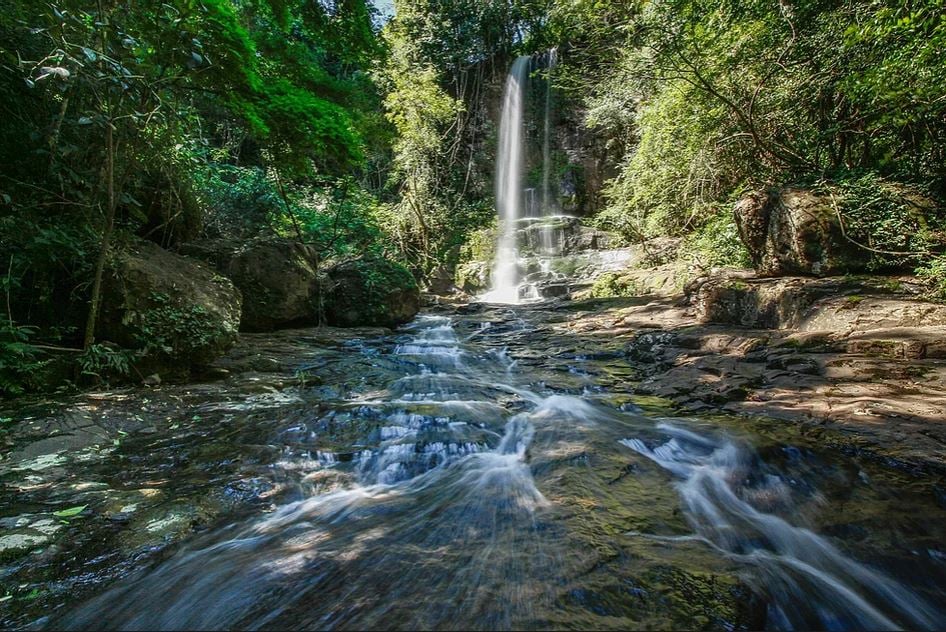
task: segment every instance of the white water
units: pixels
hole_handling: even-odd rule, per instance
[[[641,482],[633,495],[614,493],[618,466],[635,458],[623,444],[674,474],[694,535],[650,536],[671,547],[699,540],[747,571],[754,591],[769,605],[766,628],[841,629],[941,628],[942,615],[893,579],[852,559],[825,538],[776,515],[773,505],[792,520],[790,479],[754,457],[751,448],[711,433],[661,422],[659,441],[620,438],[649,435],[652,419],[604,405],[587,389],[582,396],[543,384],[550,374],[517,365],[506,351],[531,325],[510,309],[505,317],[468,325],[443,316],[421,316],[377,354],[367,346],[353,352],[362,367],[387,368],[345,400],[312,399],[300,418],[287,417],[285,433],[314,433],[295,445],[308,451],[295,460],[287,443],[284,470],[293,464],[315,479],[349,481],[282,500],[272,508],[194,536],[165,561],[116,582],[84,605],[35,627],[93,629],[525,629],[669,626],[673,621],[648,619],[649,608],[672,613],[652,581],[640,589],[653,567],[626,545],[627,535],[608,531],[615,500],[643,503],[666,478],[633,466],[624,471]],[[568,376],[581,375],[594,387],[593,367],[575,357],[567,360]],[[723,619],[703,619],[716,628],[743,629]],[[581,599],[570,603],[575,614],[561,620],[564,599]],[[715,597],[693,594],[711,609]],[[610,581],[620,582],[620,592],[606,592]],[[589,543],[604,544],[599,553]]]
[[[499,141],[499,150],[496,166],[496,198],[500,221],[500,231],[491,278],[491,289],[483,298],[488,302],[517,303],[519,299],[518,276],[518,250],[516,240],[516,223],[522,212],[523,135],[523,104],[531,57],[522,55],[514,63],[507,79],[502,110]]]
[[[687,519],[696,532],[696,537],[724,555],[751,569],[750,573],[759,584],[755,589],[769,597],[768,626],[779,629],[899,629],[905,625],[912,628],[931,629],[940,627],[939,613],[920,598],[887,576],[845,555],[825,538],[755,505],[781,505],[789,515],[792,504],[790,486],[774,471],[759,476],[751,451],[729,439],[703,435],[668,423],[661,423],[656,427],[670,438],[665,443],[651,447],[635,438],[619,441],[625,446],[647,457],[676,476]]]

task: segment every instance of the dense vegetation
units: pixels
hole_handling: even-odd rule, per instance
[[[927,194],[942,195],[946,186],[944,157],[946,62],[943,51],[946,32],[942,2],[759,2],[741,3],[668,0],[613,9],[604,22],[582,31],[597,3],[560,12],[560,33],[581,32],[572,55],[572,89],[594,95],[586,99],[586,122],[623,140],[625,151],[618,175],[607,187],[609,206],[599,219],[607,225],[638,237],[721,229],[718,216],[728,217],[729,202],[746,188],[767,184],[814,182],[836,187],[853,224],[862,223],[866,241],[891,251],[926,252],[941,239],[942,217],[914,217],[905,209],[879,209],[877,190],[887,179],[911,184]],[[918,257],[905,256],[915,266]]]
[[[613,175],[603,186],[604,205],[594,221],[635,241],[663,235],[682,236],[712,264],[746,263],[729,212],[733,200],[749,188],[799,182],[835,192],[857,240],[870,244],[878,266],[916,268],[946,297],[942,205],[918,212],[882,194],[893,182],[936,200],[946,193],[946,5],[940,0],[903,3],[866,0],[785,2],[549,0],[396,0],[396,17],[384,26],[366,0],[100,0],[96,2],[16,0],[0,15],[0,243],[5,318],[0,331],[0,387],[21,391],[48,345],[85,348],[85,363],[103,355],[94,338],[103,276],[113,254],[137,238],[172,249],[195,238],[280,235],[315,245],[326,257],[400,260],[421,281],[454,265],[472,231],[493,222],[492,181],[496,113],[504,76],[514,55],[558,48],[563,63],[554,78],[560,101],[558,116],[605,148]]]
[[[380,110],[381,96],[368,73],[384,56],[371,11],[362,0],[329,3],[200,1],[80,3],[17,2],[0,17],[0,91],[4,112],[0,135],[1,240],[5,263],[3,287],[6,307],[0,373],[8,390],[29,373],[37,354],[27,341],[84,346],[88,358],[103,351],[94,347],[103,273],[112,255],[137,236],[170,248],[200,236],[247,237],[264,232],[291,235],[337,256],[364,245],[383,250],[373,212],[384,181],[377,176],[387,159],[390,130]]]

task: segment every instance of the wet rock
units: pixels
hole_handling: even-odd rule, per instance
[[[242,304],[240,293],[229,280],[215,273],[196,260],[169,252],[149,242],[138,242],[119,254],[105,280],[103,288],[103,307],[97,330],[97,338],[117,343],[125,347],[144,350],[146,364],[169,369],[205,365],[228,350],[236,339]]]

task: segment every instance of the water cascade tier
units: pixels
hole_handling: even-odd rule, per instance
[[[314,370],[319,378],[279,392],[233,393],[220,385],[128,395],[119,403],[151,424],[167,418],[161,399],[188,398],[187,414],[115,448],[120,471],[95,470],[96,489],[115,487],[122,520],[104,518],[91,540],[62,542],[76,568],[52,584],[62,606],[18,622],[42,629],[693,629],[928,629],[941,627],[946,509],[885,471],[809,442],[779,424],[765,426],[741,417],[678,417],[635,395],[617,342],[563,334],[558,328],[562,314],[540,304],[526,306],[472,305],[458,311],[423,316],[393,335],[372,334],[290,339],[300,371]],[[187,528],[174,511],[199,504],[194,498],[236,498],[235,494],[256,494],[172,547],[160,548],[168,525]],[[86,504],[105,508],[111,500],[91,496]],[[27,470],[33,490],[43,471]],[[179,465],[170,479],[163,467],[169,461]],[[84,517],[86,529],[98,524],[95,515]],[[271,337],[269,353],[285,338]],[[133,531],[153,540],[128,540]]]

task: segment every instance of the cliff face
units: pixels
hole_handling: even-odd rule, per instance
[[[523,201],[527,215],[542,215],[542,209],[548,205],[551,214],[565,214],[588,217],[601,210],[606,205],[602,191],[609,180],[617,175],[619,166],[626,149],[625,131],[586,126],[586,110],[579,95],[569,95],[555,87],[549,94],[543,61],[534,61],[527,91],[523,121],[525,144],[524,150],[523,185],[525,189]],[[466,106],[476,133],[471,163],[474,173],[469,182],[479,185],[469,190],[488,196],[494,195],[495,163],[504,77],[496,76],[486,82],[476,101],[469,101]]]
[[[577,105],[565,102],[556,129],[556,141],[566,161],[566,168],[558,179],[563,211],[585,217],[592,215],[604,208],[605,200],[602,192],[606,183],[618,174],[618,167],[623,154],[623,149],[616,147],[617,141],[602,129],[590,129],[584,125],[585,112]]]

